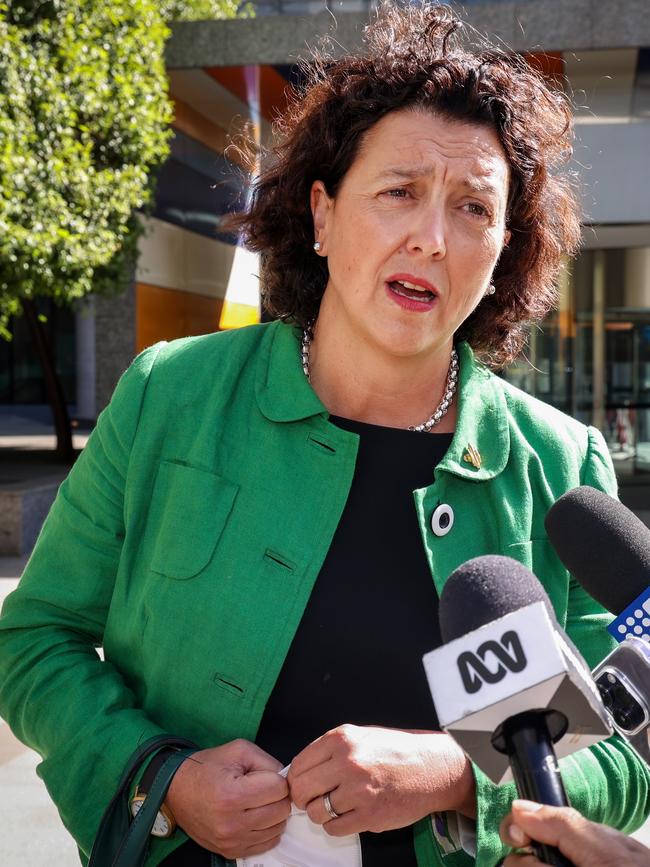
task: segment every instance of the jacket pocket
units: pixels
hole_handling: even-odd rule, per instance
[[[147,524],[147,533],[151,546],[150,569],[154,572],[179,580],[192,578],[201,572],[210,561],[233,506],[237,492],[238,486],[211,472],[171,461],[161,461],[154,487],[152,501]]]

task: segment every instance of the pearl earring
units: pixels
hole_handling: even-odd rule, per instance
[[[496,289],[493,283],[490,283],[488,289],[487,289],[485,294],[488,295],[494,295],[496,290]]]
[[[317,242],[314,242],[313,247],[314,251],[318,253],[321,249],[321,244],[319,241],[315,241]]]

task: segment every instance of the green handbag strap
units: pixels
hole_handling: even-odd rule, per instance
[[[138,867],[143,864],[148,850],[150,839],[150,833],[158,811],[176,771],[182,762],[197,750],[183,749],[170,754],[155,775],[144,803],[131,823],[127,833],[123,839],[112,863],[112,867]]]
[[[185,748],[195,751],[197,746],[187,739],[166,735],[157,735],[143,742],[131,756],[119,782],[115,793],[104,813],[91,852],[88,867],[113,867],[115,857],[128,833],[131,823],[131,815],[128,802],[130,788],[143,762],[151,755],[164,747]]]

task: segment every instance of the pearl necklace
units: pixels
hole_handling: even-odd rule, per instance
[[[419,432],[427,432],[440,422],[450,407],[457,388],[459,364],[455,347],[452,351],[447,376],[445,390],[441,400],[431,416],[423,424],[409,426],[408,430]],[[310,365],[309,358],[315,320],[312,320],[302,332],[301,347],[301,359],[303,371],[308,381],[310,381]]]

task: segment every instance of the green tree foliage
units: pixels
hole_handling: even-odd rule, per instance
[[[125,269],[123,263],[113,261],[134,228],[133,211],[144,205],[152,193],[151,170],[167,157],[171,115],[163,56],[168,30],[155,0],[24,0],[20,3],[0,3],[0,327],[5,335],[8,316],[20,312],[20,300],[46,295],[65,302],[78,298],[99,287],[92,282],[95,270],[113,262],[113,272]]]
[[[163,0],[159,5],[164,16],[169,20],[186,20],[230,19],[237,17],[248,17],[253,14],[251,5],[239,3],[234,0]]]
[[[238,14],[238,4],[232,0],[0,0],[0,336],[10,337],[6,325],[10,316],[21,312],[21,300],[47,296],[66,303],[92,292],[120,291],[132,276],[141,230],[135,212],[151,199],[155,180],[154,169],[167,158],[172,113],[163,58],[164,44],[170,33],[166,21],[184,19],[231,18]],[[239,14],[252,14],[247,6],[239,8]]]

